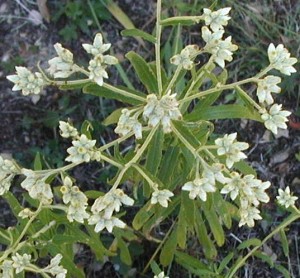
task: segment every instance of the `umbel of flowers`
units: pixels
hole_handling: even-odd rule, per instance
[[[234,165],[247,158],[246,150],[250,147],[248,143],[237,141],[238,133],[226,134],[213,141],[210,139],[203,144],[199,142],[196,148],[177,127],[176,122],[185,123],[186,108],[194,100],[200,101],[207,96],[225,90],[234,89],[238,87],[260,116],[266,128],[276,134],[279,128],[287,128],[286,121],[291,112],[282,110],[282,105],[274,103],[272,93],[279,94],[281,78],[274,75],[268,75],[269,70],[276,70],[288,76],[295,71],[294,65],[297,60],[291,57],[287,49],[281,44],[276,47],[271,42],[267,51],[269,62],[268,67],[254,76],[243,81],[225,84],[218,83],[215,87],[202,91],[195,87],[202,75],[194,76],[199,63],[194,60],[203,53],[209,54],[210,58],[205,67],[207,71],[212,64],[224,68],[227,62],[231,62],[238,46],[233,43],[231,36],[224,37],[225,32],[224,27],[228,24],[230,7],[214,11],[205,8],[202,15],[197,17],[197,21],[202,20],[204,24],[201,29],[202,45],[188,45],[170,59],[170,64],[176,67],[174,74],[168,79],[167,84],[162,84],[158,81],[158,92],[150,91],[144,96],[135,95],[129,90],[107,84],[103,79],[108,79],[108,68],[118,62],[115,57],[104,53],[110,49],[111,43],[104,43],[102,35],[98,32],[92,44],[82,44],[83,48],[91,57],[87,69],[74,62],[73,53],[58,43],[54,45],[57,56],[49,60],[49,68],[35,73],[24,67],[16,67],[16,74],[7,77],[14,84],[13,91],[21,90],[24,95],[40,94],[46,86],[54,86],[86,84],[93,84],[112,91],[121,97],[128,97],[140,102],[136,106],[123,108],[120,113],[114,130],[119,138],[102,146],[87,133],[81,132],[68,122],[59,121],[60,136],[71,141],[71,145],[67,150],[65,161],[70,163],[60,168],[36,171],[20,167],[16,162],[0,157],[0,195],[7,193],[15,176],[20,174],[25,177],[20,186],[28,192],[29,196],[41,204],[35,212],[26,207],[20,212],[19,217],[33,221],[41,210],[48,207],[63,210],[68,221],[94,226],[94,232],[113,232],[115,228],[125,229],[127,225],[120,217],[122,206],[133,206],[135,201],[121,186],[127,171],[134,168],[149,185],[152,194],[147,196],[149,208],[160,205],[162,209],[169,207],[178,191],[187,191],[191,202],[206,202],[213,194],[218,193],[228,196],[238,208],[240,220],[239,226],[247,225],[252,228],[257,220],[262,219],[259,208],[260,204],[269,202],[269,197],[266,191],[271,185],[269,181],[263,182],[253,175],[240,173]],[[163,134],[163,140],[177,146],[184,145],[191,155],[193,166],[184,183],[176,184],[177,191],[166,188],[157,178],[153,178],[144,168],[145,154],[153,138],[160,130]],[[108,192],[103,192],[91,203],[85,193],[67,171],[81,164],[90,162],[105,163],[117,168],[118,172]],[[20,254],[17,247],[11,249],[0,261],[1,277],[13,277],[14,273],[35,269],[30,254]],[[131,159],[125,163],[110,155],[108,150],[133,136],[139,144]],[[39,269],[39,273],[50,274],[58,278],[66,277],[66,270],[60,265],[61,255],[57,254],[46,268]],[[183,96],[175,88],[180,74],[190,70],[194,78]],[[286,207],[294,206],[297,197],[291,195],[289,187],[284,190],[279,189],[278,203]],[[247,83],[254,83],[257,87],[257,102],[248,95],[240,86]],[[60,194],[58,198],[51,185],[52,177],[61,175]],[[83,74],[87,79],[75,80],[62,80],[70,77],[74,73]],[[157,79],[161,78],[160,59],[158,54],[157,71]],[[157,277],[163,277],[165,273],[161,272]]]

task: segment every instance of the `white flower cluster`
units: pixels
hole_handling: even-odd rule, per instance
[[[215,144],[219,147],[217,150],[217,154],[221,156],[221,155],[225,155],[226,157],[226,167],[231,168],[235,162],[237,162],[243,159],[247,158],[247,156],[242,152],[240,151],[245,150],[249,147],[248,143],[242,142],[238,142],[236,141],[237,133],[234,133],[230,134],[225,134],[223,138],[219,138],[215,140]]]
[[[214,32],[211,32],[208,27],[205,26],[201,29],[202,33],[202,37],[206,44],[204,48],[205,51],[212,54],[213,56],[214,62],[216,62],[220,67],[224,68],[225,66],[225,61],[232,61],[233,57],[232,59],[233,52],[237,50],[238,46],[232,43],[231,40],[231,36],[227,37],[224,41],[222,38],[225,31],[221,29]]]
[[[237,172],[233,172],[229,175],[232,176],[227,180],[226,185],[222,188],[221,193],[224,194],[230,194],[230,198],[234,200],[239,196],[240,206],[240,215],[241,219],[239,225],[242,226],[246,224],[250,227],[254,227],[254,220],[258,220],[262,219],[257,208],[261,202],[265,203],[269,202],[269,197],[265,191],[271,185],[269,181],[263,182],[255,178],[254,175],[247,175],[243,177]]]
[[[199,51],[199,47],[196,45],[188,45],[182,50],[180,54],[177,54],[173,56],[170,60],[170,63],[179,66],[177,65],[181,65],[184,69],[189,70],[191,70],[192,69],[194,64],[193,59],[196,57],[194,57],[197,53]]]
[[[175,195],[170,191],[166,189],[160,190],[156,189],[152,194],[151,200],[151,204],[155,204],[159,203],[162,206],[166,208],[167,206],[168,208],[168,202],[171,200],[169,199]]]
[[[160,123],[162,124],[163,130],[165,134],[171,132],[171,120],[180,120],[182,117],[181,113],[178,107],[179,105],[176,99],[176,94],[171,94],[171,91],[170,91],[159,100],[155,94],[151,94],[147,96],[147,103],[144,108],[143,115],[144,119],[149,121],[148,122],[149,127],[153,127]]]
[[[42,270],[44,273],[48,273],[52,275],[56,278],[65,278],[67,273],[67,270],[60,265],[59,265],[61,261],[62,257],[62,255],[61,254],[57,254],[54,258],[52,258],[49,265],[42,269]]]
[[[203,17],[207,26],[211,26],[210,27],[212,31],[217,32],[218,30],[222,30],[225,28],[222,26],[227,26],[228,22],[229,21],[231,17],[229,16],[228,15],[231,9],[230,7],[226,7],[213,12],[209,9],[205,8],[203,10]]]
[[[92,160],[100,161],[100,152],[95,148],[96,140],[92,140],[88,139],[86,135],[82,134],[81,135],[78,139],[72,141],[73,146],[67,149],[67,151],[69,155],[65,160],[70,162],[77,163],[88,162]]]
[[[30,197],[34,199],[40,200],[40,201],[48,203],[52,201],[53,195],[52,190],[50,184],[46,183],[45,181],[46,177],[41,178],[33,171],[32,170],[23,168],[22,171],[21,169],[22,174],[26,176],[25,180],[21,183],[21,187],[28,191]]]
[[[202,177],[200,178],[198,173],[196,173],[196,178],[192,181],[187,182],[183,185],[182,190],[186,191],[190,191],[189,196],[190,199],[194,199],[198,197],[203,201],[207,201],[207,193],[216,191],[216,187],[215,186],[217,181],[223,184],[229,179],[225,178],[222,172],[225,168],[223,164],[216,163],[211,166],[207,165],[206,165],[202,173]]]
[[[292,66],[297,62],[297,58],[290,57],[290,54],[286,48],[281,44],[280,43],[277,47],[272,43],[271,43],[268,48],[268,56],[270,64],[273,68],[278,70],[282,73],[286,75],[291,75],[291,73],[296,73],[296,69]]]
[[[273,75],[269,75],[257,81],[257,96],[260,103],[268,105],[272,105],[269,110],[265,109],[261,110],[261,117],[264,122],[265,127],[271,131],[275,134],[277,134],[279,128],[286,129],[287,127],[286,122],[288,121],[287,117],[291,114],[289,111],[281,110],[282,104],[275,104],[271,93],[280,93],[281,89],[277,84],[281,83],[281,78]],[[297,59],[290,57],[290,54],[286,48],[281,44],[276,47],[272,42],[268,48],[268,54],[270,65],[270,67],[278,70],[282,73],[286,75],[290,75],[297,71],[293,66],[297,61]]]
[[[278,190],[278,194],[280,194],[276,197],[277,199],[279,204],[286,207],[287,208],[291,206],[294,206],[296,201],[299,198],[295,196],[292,196],[290,190],[289,186],[287,186],[285,190],[279,189]]]
[[[67,176],[66,176],[63,181],[63,185],[60,189],[63,195],[62,199],[65,204],[69,204],[67,213],[67,217],[70,222],[76,221],[80,223],[84,223],[84,219],[88,219],[89,215],[86,211],[86,209],[88,205],[88,199],[84,193],[80,191],[80,190],[77,186],[73,186],[73,183],[71,179]]]
[[[78,133],[77,129],[70,124],[66,122],[62,121],[59,121],[59,123],[60,135],[64,138],[74,138],[78,137],[79,133]]]
[[[76,72],[76,66],[73,61],[73,54],[67,49],[63,48],[61,44],[59,43],[55,43],[54,47],[58,56],[58,57],[53,58],[50,60],[48,62],[50,66],[48,69],[49,74],[55,78],[66,78],[68,77],[75,72]]]
[[[37,72],[33,73],[31,71],[24,67],[16,67],[16,75],[10,75],[6,78],[15,84],[12,90],[15,91],[21,90],[23,95],[38,94],[42,91],[44,86],[48,84],[44,79],[42,75],[42,74]]]
[[[88,220],[89,225],[95,225],[95,232],[99,232],[106,228],[108,232],[111,233],[114,227],[124,228],[126,225],[125,223],[116,217],[112,216],[114,212],[119,212],[122,204],[130,206],[134,205],[134,200],[127,195],[120,189],[115,189],[110,191],[103,196],[96,199],[91,209],[93,214]]]
[[[0,154],[0,195],[2,195],[10,189],[11,183],[15,175],[19,173],[19,172],[16,166],[13,161],[6,159],[4,159]]]
[[[26,270],[26,268],[32,269],[33,266],[30,261],[31,261],[32,256],[29,254],[23,253],[25,254],[14,253],[16,254],[11,256],[11,260],[5,260],[0,267],[2,271],[0,274],[2,278],[11,278],[15,277],[13,273],[18,274],[25,270]],[[40,269],[41,274],[42,273],[49,274],[56,278],[65,278],[67,273],[67,270],[63,268],[60,264],[62,258],[62,254],[58,254],[53,258],[52,258],[49,265],[44,268]]]
[[[169,276],[165,276],[165,274],[163,271],[161,272],[157,275],[156,275],[152,278],[169,278]]]
[[[95,57],[91,60],[90,60],[88,69],[90,72],[89,78],[95,82],[100,86],[104,85],[103,84],[103,78],[108,78],[108,75],[106,71],[107,65],[113,65],[118,63],[118,59],[113,56],[109,55],[103,55],[103,53],[107,51],[110,48],[111,44],[103,44],[103,38],[102,36],[99,32],[95,37],[93,44],[84,44],[82,45],[86,52],[93,55]]]
[[[138,120],[138,116],[139,114],[137,113],[132,116],[131,115],[131,111],[127,109],[123,109],[117,125],[117,126],[114,131],[118,134],[122,136],[124,136],[131,132],[134,132],[136,140],[137,139],[141,139],[142,137],[142,126],[140,122]]]
[[[270,75],[268,76],[267,76],[263,79],[259,80],[257,84],[258,85],[257,90],[257,95],[260,103],[266,103],[267,105],[271,105],[274,101],[272,97],[271,93],[280,93],[281,89],[277,84],[281,82],[281,78],[276,76]]]
[[[262,113],[261,117],[264,122],[265,127],[270,130],[275,134],[277,134],[278,130],[278,128],[286,129],[287,127],[286,122],[288,121],[287,117],[292,113],[290,111],[282,110],[281,111],[282,105],[280,104],[273,104],[269,110]]]

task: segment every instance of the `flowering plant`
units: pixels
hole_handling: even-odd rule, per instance
[[[0,158],[0,193],[9,203],[21,226],[15,230],[0,229],[1,243],[8,247],[1,253],[0,266],[3,277],[11,277],[23,271],[39,273],[44,277],[84,277],[84,273],[74,263],[74,253],[59,246],[65,240],[67,244],[81,243],[89,245],[100,261],[105,256],[115,256],[119,248],[122,261],[130,265],[132,261],[128,246],[140,236],[157,243],[158,248],[144,271],[151,265],[156,277],[167,277],[153,260],[160,250],[159,262],[163,266],[169,266],[174,259],[191,272],[202,277],[215,274],[230,278],[263,243],[259,241],[247,256],[231,264],[233,254],[214,265],[196,262],[186,252],[188,235],[195,234],[207,260],[214,260],[217,255],[217,247],[225,243],[225,228],[230,229],[237,218],[240,226],[253,227],[261,218],[260,203],[268,203],[270,199],[266,191],[271,186],[270,182],[258,180],[255,170],[245,162],[248,143],[238,141],[238,133],[214,135],[212,119],[245,118],[260,122],[275,135],[279,128],[287,128],[286,122],[290,112],[282,109],[281,104],[275,104],[271,93],[279,93],[281,78],[268,73],[272,70],[276,70],[287,76],[296,71],[293,65],[297,62],[281,44],[276,47],[271,43],[268,49],[269,65],[260,72],[244,80],[231,83],[227,81],[225,63],[233,60],[234,53],[238,48],[229,37],[224,38],[224,27],[228,24],[230,7],[214,11],[205,8],[201,16],[161,18],[161,1],[157,2],[156,36],[137,30],[127,30],[126,35],[140,36],[154,44],[156,57],[155,63],[145,61],[143,57],[132,51],[126,54],[144,88],[143,92],[107,83],[109,67],[118,63],[117,57],[106,54],[112,44],[104,43],[101,33],[96,34],[93,44],[82,44],[83,48],[91,57],[87,69],[74,62],[73,53],[58,43],[54,45],[58,57],[49,60],[49,68],[35,73],[24,67],[16,67],[16,74],[7,77],[14,85],[13,90],[20,90],[24,95],[39,94],[48,86],[57,86],[63,89],[82,88],[84,93],[116,99],[131,106],[114,111],[106,120],[106,124],[116,124],[114,131],[120,137],[104,145],[100,145],[85,126],[80,130],[67,121],[60,121],[59,128],[62,137],[71,140],[71,145],[67,150],[66,165],[56,169],[42,169],[38,162],[33,170],[18,165],[16,161]],[[161,60],[161,32],[164,27],[176,24],[195,24],[204,22],[201,32],[203,41],[200,45],[187,45],[169,60],[174,69],[172,75],[167,75]],[[119,171],[108,182],[110,189],[106,192],[94,191],[85,193],[72,175],[72,169],[81,164],[92,162],[114,166]],[[279,189],[278,201],[280,205],[291,208],[291,216],[280,226],[281,230],[300,217],[299,211],[295,206],[296,197],[291,195],[289,187],[285,191]],[[15,176],[23,176],[21,186],[25,191],[26,208],[22,206],[10,191],[11,184]],[[213,105],[222,93],[234,89],[243,104]],[[43,268],[36,265],[36,252],[53,255],[49,265]],[[173,221],[163,238],[152,236],[154,228],[164,221],[168,224]],[[136,148],[122,153],[122,143],[134,137]],[[256,98],[252,98],[242,86],[251,83],[257,86]],[[99,234],[113,234],[109,246],[101,241]],[[133,219],[123,216],[127,208],[136,212]],[[53,237],[62,224],[67,232]],[[67,80],[76,72],[86,78]],[[208,57],[207,63],[200,64],[198,56]],[[133,190],[126,190],[124,185],[130,179]],[[239,249],[254,245],[250,242]],[[215,71],[218,66],[222,71]],[[184,88],[178,85],[184,83]]]

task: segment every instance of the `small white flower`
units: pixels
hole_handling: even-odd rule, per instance
[[[115,217],[106,218],[105,219],[103,215],[96,214],[89,217],[88,224],[90,225],[94,225],[96,224],[95,228],[95,232],[99,232],[106,228],[108,232],[110,232],[111,233],[114,227],[125,228],[126,226],[126,224],[122,221],[119,219]]]
[[[260,211],[255,207],[249,207],[246,209],[240,209],[240,216],[241,218],[239,223],[239,227],[240,227],[246,224],[247,225],[250,227],[254,227],[255,223],[254,220],[261,220],[262,218],[260,215]]]
[[[279,189],[278,188],[278,192],[279,196],[276,197],[278,201],[279,204],[286,207],[287,208],[291,206],[294,206],[296,201],[299,198],[295,196],[292,196],[290,190],[289,186],[287,186],[285,190]]]
[[[131,206],[134,204],[134,200],[124,193],[122,189],[116,189],[109,192],[103,196],[97,198],[94,203],[91,209],[91,211],[95,214],[102,212],[104,213],[104,218],[108,218],[107,219],[111,217],[114,211],[119,212],[122,205],[122,204],[126,205]]]
[[[84,219],[88,219],[89,215],[86,211],[86,209],[88,205],[88,199],[84,193],[80,191],[78,187],[73,185],[72,181],[67,175],[64,179],[64,184],[60,189],[63,195],[63,201],[65,204],[69,204],[69,206],[67,212],[67,217],[70,222],[76,221],[80,223],[84,223]]]
[[[116,128],[114,129],[115,133],[122,135],[120,136],[124,136],[133,131],[137,140],[142,138],[142,126],[140,122],[138,120],[136,115],[130,116],[131,111],[127,109],[123,109]]]
[[[170,59],[170,63],[179,66],[177,65],[182,65],[183,68],[187,70],[191,70],[193,66],[193,59],[199,49],[200,48],[196,45],[188,45],[182,50],[180,54],[175,55]]]
[[[30,265],[31,255],[25,254],[21,255],[18,253],[16,253],[16,254],[12,256],[13,263],[12,265],[16,270],[16,274],[17,274],[23,271],[26,266]]]
[[[244,183],[242,177],[236,172],[232,172],[231,175],[231,177],[227,184],[221,189],[220,193],[222,194],[226,194],[230,193],[230,198],[233,200],[235,200],[239,194],[241,188]],[[243,189],[246,190],[246,188]],[[249,192],[249,189],[248,190]]]
[[[99,55],[94,58],[95,59],[90,60],[88,70],[90,71],[89,78],[90,79],[97,83],[100,86],[104,85],[103,84],[103,78],[108,78],[108,75],[106,71],[106,65],[103,64],[103,56]]]
[[[57,254],[54,258],[52,258],[49,265],[43,269],[43,271],[49,273],[57,278],[65,278],[67,273],[67,270],[63,268],[60,264],[62,257],[62,255],[61,254]]]
[[[209,179],[205,178],[196,178],[195,180],[185,183],[183,187],[182,186],[182,190],[189,191],[189,197],[190,199],[194,199],[198,196],[201,200],[206,201],[207,199],[207,193],[210,192],[215,192],[216,190],[215,186],[214,185],[210,183]]]
[[[225,26],[227,25],[230,18],[228,15],[231,9],[230,7],[226,7],[213,12],[209,9],[206,9],[208,8],[203,9],[203,15],[205,22],[205,24],[210,26],[211,29],[215,32],[219,30],[219,29],[223,30],[223,26]]]
[[[84,162],[88,162],[92,159],[93,153],[93,149],[96,143],[96,140],[91,140],[86,137],[86,135],[82,134],[78,140],[73,140],[72,142],[73,146],[67,149],[67,151],[69,155],[65,160],[70,162],[77,163]]]
[[[286,122],[288,121],[287,117],[292,113],[290,112],[285,110],[281,110],[282,106],[281,104],[273,104],[269,111],[262,114],[261,117],[264,122],[265,127],[270,130],[275,134],[277,134],[278,128],[286,129],[287,127]]]
[[[277,47],[272,43],[271,43],[268,48],[268,55],[270,63],[273,67],[274,68],[278,70],[282,73],[286,75],[291,75],[291,73],[296,73],[296,69],[292,66],[297,62],[297,59],[295,58],[290,57],[290,54],[286,48],[281,44],[280,43]]]
[[[60,135],[65,138],[73,137],[74,138],[78,136],[78,132],[77,129],[68,123],[63,121],[59,121],[59,123]]]
[[[265,102],[269,105],[271,105],[274,101],[272,97],[271,93],[280,93],[281,89],[277,84],[281,82],[281,78],[276,76],[270,75],[261,80],[258,81],[257,95],[260,103],[264,103]]]
[[[247,158],[247,156],[242,152],[241,151],[246,149],[249,147],[248,143],[242,142],[237,142],[236,139],[237,133],[233,133],[228,135],[226,133],[223,138],[219,138],[215,140],[215,144],[219,147],[217,151],[217,154],[221,156],[222,155],[226,155],[226,164],[228,168],[231,168],[235,162],[237,162],[243,159]]]
[[[23,219],[29,218],[34,215],[34,211],[33,213],[29,208],[24,208],[26,209],[21,210],[18,215],[20,217]]]
[[[14,86],[11,90],[16,91],[21,90],[23,95],[35,94],[39,94],[43,89],[43,87],[48,84],[47,83],[43,78],[42,74],[37,72],[36,73],[32,73],[31,71],[24,67],[16,67],[16,70],[17,74],[15,75],[11,75],[7,76],[7,79],[16,84]]]
[[[34,171],[26,169],[22,169],[22,173],[26,176],[25,180],[21,183],[21,187],[28,191],[29,195],[31,198],[45,201],[50,200],[54,197],[52,191],[51,186],[42,179],[40,179],[35,175]]]
[[[1,266],[0,267],[1,271],[2,269],[2,273],[0,273],[0,277],[5,278],[13,278],[14,276],[14,270],[13,265],[12,267],[13,262],[9,260],[4,260]]]
[[[178,120],[182,118],[182,116],[178,107],[180,105],[176,99],[176,94],[171,95],[171,91],[170,91],[159,100],[155,94],[151,94],[147,96],[147,103],[144,108],[143,117],[148,120],[148,126],[153,127],[160,123],[162,124],[164,133],[167,133],[171,132],[171,120]]]
[[[154,276],[153,278],[169,278],[167,275],[166,277],[163,271],[159,273],[159,274]]]
[[[111,46],[111,44],[110,43],[106,44],[103,44],[103,38],[101,33],[97,33],[94,39],[94,41],[92,45],[90,44],[82,44],[83,48],[85,49],[87,53],[94,55],[92,56],[97,56],[98,54],[102,54],[108,50]]]
[[[174,194],[170,191],[166,189],[162,190],[155,190],[152,194],[151,200],[151,204],[155,204],[158,203],[162,206],[164,207],[168,207],[168,202],[170,201],[170,197],[174,196]]]
[[[219,30],[214,33],[211,33],[211,32],[206,26],[202,27],[202,36],[205,42],[206,42],[206,46],[204,48],[205,51],[212,54],[214,58],[214,62],[216,62],[220,67],[224,68],[225,66],[225,61],[229,61],[230,63],[233,59],[232,56],[234,51],[238,50],[238,46],[234,44],[232,44],[231,40],[231,36],[227,37],[224,41],[222,38],[224,32],[223,30]]]
[[[74,67],[73,56],[73,54],[68,50],[62,47],[63,46],[59,43],[55,43],[54,47],[58,56],[58,57],[53,58],[50,60],[48,62],[50,66],[48,69],[49,74],[53,76],[55,78],[66,78],[76,71]]]

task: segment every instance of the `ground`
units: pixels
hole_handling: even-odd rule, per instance
[[[66,38],[58,33],[67,23],[67,18],[63,16],[57,20],[35,25],[32,18],[28,20],[28,12],[16,1],[2,1],[0,5],[0,34],[2,39],[0,43],[0,110],[1,116],[0,153],[8,157],[13,157],[26,167],[30,167],[37,151],[48,158],[49,165],[54,167],[62,164],[67,143],[58,137],[58,120],[70,118],[74,123],[80,123],[87,119],[97,124],[97,131],[105,142],[115,137],[111,129],[105,130],[99,122],[120,104],[83,95],[78,92],[61,92],[54,88],[47,89],[40,98],[25,97],[18,92],[11,92],[12,85],[4,76],[14,73],[14,66],[19,65],[34,68],[38,60],[46,67],[45,61],[54,56],[53,44],[58,41],[74,51],[78,60],[85,61],[86,57],[80,47],[81,43],[90,41],[97,30],[97,26],[93,26],[89,32],[81,32],[77,26],[78,38],[63,42]],[[270,180],[273,184],[269,191],[272,201],[266,207],[266,219],[253,230],[235,228],[228,236],[228,246],[235,246],[242,240],[252,236],[261,238],[285,216],[284,211],[277,208],[274,201],[278,188],[290,186],[295,195],[300,195],[300,169],[299,156],[300,152],[299,119],[299,86],[293,85],[299,82],[299,75],[289,79],[285,85],[286,90],[278,98],[285,108],[294,113],[290,118],[288,130],[274,137],[259,124],[248,121],[216,121],[216,131],[227,133],[238,132],[240,139],[249,143],[251,147],[248,153],[248,160],[257,171],[262,180]],[[114,52],[123,61],[125,53],[130,50],[141,51],[146,59],[151,57],[151,50],[148,45],[142,46],[135,40],[121,37],[120,32],[124,27],[110,15],[109,20],[101,21],[101,27],[108,39],[112,43]],[[299,255],[298,251],[299,237],[299,223],[294,223],[287,232],[290,245],[290,258],[285,258],[276,237],[265,245],[265,252],[278,261],[283,261],[294,277],[300,277]],[[127,0],[119,1],[119,5],[137,27],[151,32],[155,21],[154,13],[155,5],[153,1],[139,1]],[[254,40],[258,19],[262,25],[266,22],[258,16],[255,21],[242,9],[246,7],[241,5],[239,14],[234,17],[234,24],[229,27],[233,37],[243,42],[239,24],[246,24],[250,34],[248,43],[254,42],[254,47],[269,44],[268,37],[264,37],[262,45]],[[248,72],[257,69],[261,56],[251,48],[247,50],[244,43],[241,48],[242,54],[229,68],[236,68],[236,73],[247,77]],[[277,271],[256,260],[249,261],[244,270],[245,277],[282,277]],[[89,269],[90,277],[97,274],[101,277],[119,277],[112,264],[108,263],[100,266],[87,257],[88,263],[97,269]],[[270,8],[278,18],[284,15],[285,9],[300,10],[299,3],[291,1],[285,7],[280,0]],[[79,170],[76,177],[83,181],[94,180],[90,185],[99,182],[98,173],[92,166],[85,175]],[[252,0],[248,7],[255,15],[259,15],[268,7],[268,1],[263,1],[258,5]],[[8,217],[9,213],[7,205],[1,201],[1,227],[13,224]],[[277,39],[276,43],[285,42],[295,45],[296,39],[291,40],[289,32],[297,32],[296,28],[288,31],[285,24],[282,37]],[[173,6],[168,12],[175,13],[184,11],[183,2],[191,5],[193,1],[178,1],[178,7],[166,0],[166,6]],[[58,1],[47,1],[51,19],[59,9]],[[198,29],[184,38],[185,40],[197,41]],[[122,82],[119,72],[113,71],[111,82]],[[38,7],[29,1],[23,1],[25,6],[38,11]],[[253,55],[256,64],[247,63],[247,59]],[[290,49],[295,57],[299,54],[299,49]],[[127,70],[128,65],[125,61],[120,64]],[[136,262],[134,267],[138,267],[140,263]],[[246,66],[241,66],[242,62],[246,62]],[[224,103],[231,99],[223,99]],[[236,75],[229,77],[234,80]]]

